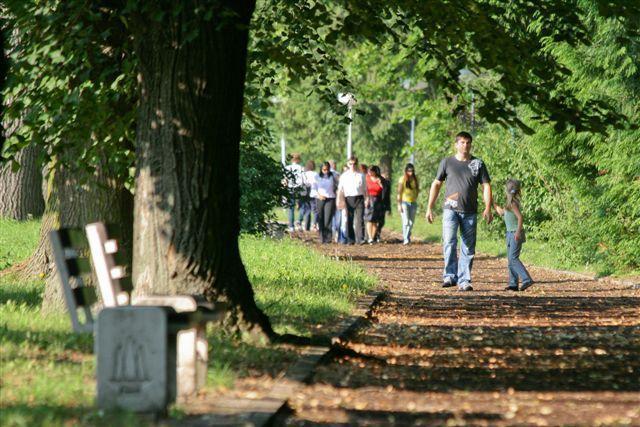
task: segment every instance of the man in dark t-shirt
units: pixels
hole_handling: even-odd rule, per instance
[[[443,182],[446,181],[445,201],[443,208],[443,250],[444,260],[443,287],[450,287],[458,285],[460,291],[471,291],[471,272],[475,250],[477,226],[478,190],[478,184],[483,186],[483,199],[485,206],[483,216],[489,224],[492,220],[492,197],[489,173],[483,161],[470,155],[472,136],[466,132],[461,132],[456,135],[456,155],[442,160],[430,190],[428,208],[426,215],[429,222],[433,222],[434,215],[432,211]],[[460,227],[461,243],[459,260],[457,253],[457,231]]]

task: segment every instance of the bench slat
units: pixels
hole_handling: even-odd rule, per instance
[[[92,269],[91,264],[88,258],[82,257],[71,259],[66,259],[66,263],[69,274],[70,277],[75,277],[83,275],[88,275],[92,274]]]

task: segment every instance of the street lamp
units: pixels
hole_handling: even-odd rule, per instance
[[[286,166],[286,144],[284,128],[284,122],[281,123],[282,132],[280,141],[281,149],[281,162],[283,166]],[[285,99],[281,98],[277,96],[273,96],[268,100],[275,105],[280,104],[284,104]]]
[[[339,93],[337,98],[340,103],[347,106],[348,110],[349,123],[348,125],[347,148],[347,160],[352,156],[352,121],[353,123],[352,114],[353,107],[357,102],[355,96],[351,93]]]
[[[426,82],[422,81],[417,82],[415,86],[411,86],[411,82],[410,79],[405,79],[402,84],[404,89],[410,91],[416,91],[424,89],[429,85]],[[411,152],[410,159],[410,163],[415,164],[415,157],[413,148],[415,143],[415,115],[411,119],[410,142]]]
[[[464,84],[467,88],[478,76],[467,68],[464,68],[459,71],[459,78],[460,82]],[[472,135],[475,135],[475,96],[473,90],[471,92],[471,102],[470,123],[471,131]]]

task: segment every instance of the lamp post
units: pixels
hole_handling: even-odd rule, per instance
[[[424,89],[428,87],[427,83],[423,81],[419,81],[412,87],[410,79],[405,79],[402,83],[402,87],[406,90],[414,92]],[[415,139],[415,115],[411,118],[410,141],[411,152],[410,157],[410,163],[415,164],[415,155],[414,151]]]
[[[281,122],[281,126],[282,132],[280,141],[281,149],[281,162],[283,166],[286,166],[286,143],[284,127],[284,122]],[[280,104],[284,105],[286,99],[278,96],[273,96],[268,99],[274,105]]]
[[[459,81],[461,82],[468,88],[471,83],[476,80],[478,76],[467,68],[462,68],[459,72]],[[475,136],[475,95],[472,89],[471,92],[471,103],[470,120],[471,134]]]
[[[338,93],[338,100],[342,105],[346,105],[348,109],[348,114],[349,122],[348,126],[347,143],[347,160],[352,156],[352,133],[353,111],[353,107],[357,102],[354,95],[351,93]]]

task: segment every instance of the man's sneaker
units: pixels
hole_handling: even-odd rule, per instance
[[[529,281],[531,282],[524,283],[521,285],[520,290],[521,291],[523,291],[532,286],[534,283],[533,281]]]
[[[473,291],[473,287],[470,285],[465,285],[467,286],[460,287],[459,290],[460,291]]]
[[[517,291],[519,290],[517,286],[513,287],[515,286],[508,286],[504,288],[504,290],[509,291]]]
[[[457,285],[456,284],[450,277],[448,277],[443,280],[443,282],[442,287],[445,288],[453,287]]]

